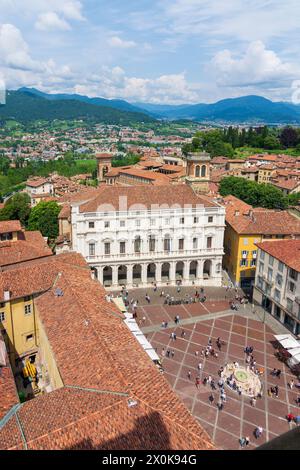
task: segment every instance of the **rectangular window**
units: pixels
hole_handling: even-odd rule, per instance
[[[263,260],[265,259],[265,252],[263,251],[261,251],[260,255],[260,259]]]
[[[25,310],[25,315],[27,315],[31,314],[31,305],[25,305],[24,312]]]
[[[33,334],[30,334],[26,336],[26,342],[32,341],[33,339]]]
[[[280,302],[280,291],[277,289],[275,289],[274,292],[274,297],[277,302]]]
[[[278,267],[278,271],[283,272],[284,268],[284,263],[283,263],[280,261],[279,260]]]
[[[150,224],[151,226],[155,226],[156,224],[156,219],[150,219]]]
[[[276,278],[276,284],[280,287],[281,287],[283,283],[283,279],[282,275],[281,275],[277,273]]]
[[[273,266],[274,262],[274,257],[270,255],[269,256],[269,265],[272,266]]]
[[[134,249],[135,253],[140,253],[141,251],[141,239],[140,237],[136,237],[134,241]]]
[[[105,255],[110,255],[110,244],[111,243],[107,242],[105,243],[104,244],[104,251]]]
[[[105,221],[104,223],[104,227],[107,228],[111,227],[110,226],[110,222],[109,221]]]
[[[193,238],[193,249],[197,249],[198,247],[198,239],[197,238]]]
[[[151,252],[155,252],[155,238],[154,236],[150,236],[149,241],[149,251]]]
[[[95,243],[90,243],[89,246],[89,256],[95,256]]]
[[[248,239],[246,238],[243,239],[243,244],[246,245],[248,245]]]
[[[95,223],[93,222],[89,222],[89,227],[90,229],[94,229],[95,227]]]
[[[247,258],[248,256],[248,254],[249,252],[245,250],[242,251],[242,256],[243,258]]]
[[[4,322],[5,320],[5,313],[4,312],[0,312],[0,322]]]
[[[184,239],[179,239],[179,251],[183,251],[184,249]]]
[[[293,269],[289,269],[289,277],[296,281],[297,281],[298,275],[297,271],[296,271]]]
[[[164,251],[165,251],[169,252],[171,247],[171,240],[169,238],[165,238],[164,241]]]
[[[213,223],[214,218],[212,217],[214,216],[209,216],[208,219],[208,223]]]
[[[125,227],[125,221],[124,220],[120,220],[120,227]]]
[[[0,308],[4,308],[5,307],[5,303],[3,302],[1,303],[0,304]]]
[[[262,274],[264,270],[264,263],[260,262],[259,265],[259,273],[261,273]]]
[[[199,222],[199,218],[198,217],[194,217],[194,224],[197,224]]]
[[[120,254],[125,254],[126,252],[126,242],[120,242]]]
[[[293,311],[293,301],[291,299],[287,298],[287,310],[291,312]]]
[[[181,219],[180,217],[180,224],[184,224],[185,220],[183,216]]]
[[[247,259],[242,259],[240,263],[240,266],[243,267],[247,267],[248,266],[248,262]]]
[[[166,218],[164,222],[165,224],[166,225],[170,225],[170,219],[168,218],[167,219]]]
[[[263,289],[263,280],[261,276],[258,276],[257,280],[257,284],[260,289]]]
[[[252,250],[252,255],[253,259],[256,259],[257,257],[257,252],[255,249],[253,252]]]
[[[140,227],[141,223],[141,222],[139,219],[135,221],[135,225],[138,227]]]
[[[252,259],[251,262],[251,267],[255,267],[256,265],[256,259]]]
[[[212,248],[212,237],[207,237],[207,247],[208,249]]]
[[[289,281],[288,286],[289,291],[292,293],[294,293],[296,289],[296,286],[293,282]]]
[[[268,276],[268,281],[272,281],[273,273],[273,269],[269,268],[268,269],[268,274],[267,278]]]

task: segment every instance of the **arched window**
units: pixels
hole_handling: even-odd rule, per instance
[[[201,177],[206,177],[206,167],[204,164],[201,168]]]
[[[195,177],[199,177],[200,175],[200,167],[198,164],[195,169]]]

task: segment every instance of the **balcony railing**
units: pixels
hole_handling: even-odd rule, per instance
[[[106,254],[97,254],[94,256],[86,256],[87,261],[99,261],[110,260],[112,261],[120,259],[126,259],[130,261],[137,259],[147,259],[172,258],[177,257],[177,256],[182,258],[188,256],[201,256],[218,255],[222,256],[224,254],[222,246],[221,248],[217,248],[190,250],[163,251],[132,253],[115,253],[104,255]]]

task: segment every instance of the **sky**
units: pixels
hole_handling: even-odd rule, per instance
[[[291,101],[296,88],[300,87],[300,0],[98,0],[0,0],[0,80],[4,81],[7,89],[16,89],[22,86],[34,87],[49,93],[60,92],[74,93],[109,98],[121,98],[131,102],[142,102],[168,104],[199,103],[210,103],[226,98],[255,94],[277,101]]]

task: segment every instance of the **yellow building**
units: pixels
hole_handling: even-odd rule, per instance
[[[276,238],[276,239],[293,237],[300,238],[300,221],[286,211],[278,211],[259,208],[255,208],[232,196],[228,196],[224,198],[224,202],[226,209],[226,226],[224,240],[224,245],[225,255],[223,259],[223,265],[230,277],[234,285],[244,288],[250,288],[253,284],[255,277],[257,249],[256,244],[266,239]]]
[[[276,166],[270,165],[263,165],[259,167],[258,176],[258,183],[263,184],[261,183],[267,184],[269,183],[271,178],[276,172]]]

